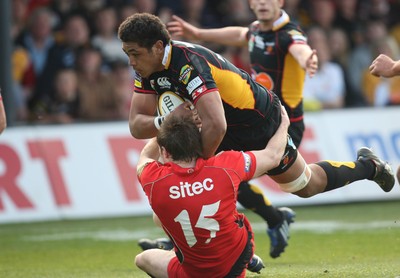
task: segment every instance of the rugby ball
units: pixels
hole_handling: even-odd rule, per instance
[[[159,96],[158,103],[158,114],[162,116],[168,115],[170,113],[176,108],[180,105],[185,102],[185,99],[171,91],[168,91],[163,93]]]
[[[400,166],[398,166],[396,175],[397,177],[398,182],[400,185]]]

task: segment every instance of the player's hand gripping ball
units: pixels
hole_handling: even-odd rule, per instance
[[[175,110],[178,110],[174,113],[178,113],[178,115],[186,115],[190,112],[193,119],[197,126],[201,129],[201,120],[197,110],[192,103],[188,100],[183,98],[177,94],[171,91],[167,91],[160,95],[158,99],[158,114],[162,116],[166,116]]]

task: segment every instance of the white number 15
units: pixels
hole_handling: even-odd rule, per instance
[[[198,228],[202,228],[210,231],[210,237],[206,240],[207,245],[216,235],[216,232],[220,230],[219,224],[216,220],[211,217],[215,215],[219,208],[220,202],[219,200],[218,202],[211,204],[203,206],[195,227]],[[187,243],[190,248],[196,244],[197,240],[194,234],[189,215],[187,210],[182,210],[179,214],[174,220],[180,224],[186,239]]]

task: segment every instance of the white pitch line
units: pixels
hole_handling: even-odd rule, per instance
[[[24,240],[31,241],[53,241],[64,240],[85,239],[89,239],[109,241],[134,241],[143,238],[152,238],[163,237],[163,233],[160,229],[155,227],[155,228],[136,230],[116,229],[118,230],[102,230],[94,231],[76,232],[44,234],[24,237]],[[362,230],[385,229],[396,229],[400,228],[400,220],[396,221],[377,221],[365,223],[350,223],[334,221],[308,221],[296,222],[290,225],[290,230],[295,231],[307,231],[313,233],[332,233],[338,231],[353,231]],[[262,223],[251,224],[254,232],[264,232],[266,229],[266,224]]]

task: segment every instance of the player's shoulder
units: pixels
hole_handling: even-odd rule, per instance
[[[194,43],[184,41],[174,40],[173,40],[171,44],[174,52],[181,52],[194,51],[198,51],[203,48],[202,46]]]
[[[300,28],[300,26],[292,22],[289,22],[288,24],[283,27],[280,31],[280,37],[285,37],[285,38],[295,42],[301,42],[303,43],[307,41],[306,35],[304,31]]]
[[[172,53],[171,62],[172,64],[176,63],[176,64],[180,65],[183,63],[191,62],[194,63],[193,58],[194,57],[204,56],[208,56],[211,50],[208,49],[203,46],[196,44],[188,42],[182,41],[173,40],[171,46],[172,44]]]
[[[241,157],[243,156],[243,152],[242,151],[228,150],[226,151],[222,151],[218,153],[215,157],[216,160],[219,161],[223,161],[230,160],[237,161]]]
[[[161,177],[166,174],[165,168],[163,164],[158,161],[154,161],[146,163],[145,163],[137,173],[143,183],[153,182]]]

